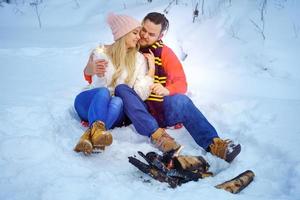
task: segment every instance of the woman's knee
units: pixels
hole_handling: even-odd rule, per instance
[[[81,99],[80,94],[78,94],[75,98],[74,102],[74,106],[77,111],[77,107],[80,105],[82,97]]]
[[[106,87],[100,87],[102,88],[97,88],[96,96],[97,95],[106,96],[110,96],[110,92],[108,88]]]
[[[94,101],[98,102],[99,101],[109,101],[110,96],[111,96],[109,91],[108,88],[104,88],[105,87],[101,88],[97,88],[97,89],[94,96],[92,98],[93,103]]]
[[[86,96],[84,92],[82,92],[76,96],[74,102],[74,107],[77,112],[79,111],[77,110],[80,110],[85,107],[86,103],[85,101],[87,100]]]
[[[110,104],[110,105],[119,110],[122,110],[123,108],[123,102],[121,98],[119,97],[113,96],[115,97],[112,97]]]
[[[78,94],[80,95],[77,95],[74,101],[74,106],[75,110],[80,118],[83,120],[86,120],[87,118],[87,113],[88,107],[87,109],[87,104],[84,100],[84,95]]]

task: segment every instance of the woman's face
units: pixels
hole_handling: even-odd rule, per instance
[[[139,27],[135,29],[126,35],[125,42],[127,48],[135,48],[140,38],[139,33],[140,33],[140,29],[142,28]]]

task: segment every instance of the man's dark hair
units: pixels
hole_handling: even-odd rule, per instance
[[[165,15],[157,12],[152,12],[150,13],[149,13],[144,17],[143,22],[147,21],[145,20],[150,20],[152,22],[157,25],[161,24],[162,30],[161,28],[161,33],[167,30],[168,30],[169,26],[169,22],[167,18],[166,19]]]

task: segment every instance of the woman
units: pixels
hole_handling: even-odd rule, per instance
[[[124,116],[123,111],[123,104],[120,98],[114,96],[114,89],[119,84],[126,84],[134,89],[140,97],[144,100],[150,95],[150,87],[153,83],[153,79],[155,70],[154,58],[153,54],[144,54],[148,61],[149,70],[144,56],[138,52],[138,41],[140,38],[139,34],[141,26],[137,20],[125,15],[117,15],[110,13],[106,19],[112,31],[115,43],[109,45],[105,45],[101,47],[97,47],[90,56],[88,63],[84,71],[86,80],[90,83],[88,90],[82,92],[76,97],[74,105],[76,111],[81,119],[89,123],[89,127],[81,137],[74,150],[86,154],[92,153],[93,149],[104,149],[112,143],[112,133],[105,131],[121,124]],[[105,74],[103,72],[105,65]]]

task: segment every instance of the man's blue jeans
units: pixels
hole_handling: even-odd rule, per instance
[[[90,127],[95,121],[99,120],[105,123],[106,129],[110,129],[116,126],[120,126],[124,119],[123,104],[121,98],[117,97],[111,97],[109,90],[104,87],[102,88],[97,88],[81,92],[81,93],[76,96],[74,104],[75,109],[81,119],[81,120],[88,121]]]
[[[211,143],[213,138],[218,137],[218,135],[215,129],[193,103],[190,98],[185,95],[181,94],[176,94],[176,95],[164,97],[163,105],[164,109],[165,118],[167,126],[172,126],[178,123],[182,123],[191,135],[197,144],[206,150]],[[135,91],[124,84],[116,86],[115,92],[116,96],[118,96],[122,99],[124,106],[124,111],[131,121],[139,134],[144,135],[150,137],[152,133],[156,131],[159,127],[154,117],[148,112],[146,104],[142,100],[136,93]]]

